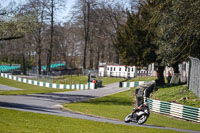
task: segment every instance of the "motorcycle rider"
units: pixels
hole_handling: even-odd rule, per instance
[[[147,104],[148,103],[144,103],[142,104],[138,107],[137,108],[133,108],[133,112],[129,114],[126,116],[124,121],[127,123],[132,122],[134,122],[140,124],[146,123],[145,122],[149,116],[150,115],[149,108]]]
[[[134,113],[140,110],[144,111],[147,107],[148,109],[148,104],[146,103],[141,104],[139,107],[133,109]]]

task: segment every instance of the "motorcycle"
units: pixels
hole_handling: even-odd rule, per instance
[[[132,122],[140,124],[140,125],[146,122],[146,121],[150,115],[150,111],[148,106],[147,104],[143,104],[141,105],[137,108],[133,108],[133,112],[129,114],[126,116],[124,121],[127,123]]]

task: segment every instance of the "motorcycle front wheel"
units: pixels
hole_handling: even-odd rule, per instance
[[[147,115],[144,115],[140,116],[137,123],[141,125],[141,124],[145,123],[148,117]]]
[[[130,114],[129,114],[125,117],[124,122],[127,123],[131,122],[132,114],[131,112]]]

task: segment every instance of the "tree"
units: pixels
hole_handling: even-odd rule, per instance
[[[91,9],[93,5],[94,5],[96,1],[94,0],[78,0],[77,2],[77,6],[75,6],[76,10],[74,13],[81,12],[76,16],[78,20],[78,21],[82,23],[83,29],[84,44],[83,57],[83,63],[82,65],[83,69],[86,69],[87,65],[86,67],[87,59],[87,50],[89,45],[90,39],[90,31],[91,15]]]
[[[87,21],[88,19],[87,18],[88,12],[85,11],[87,4],[88,6],[87,1],[81,0],[79,0],[77,4],[74,8],[75,8],[75,11],[73,17],[74,18],[73,23],[77,23],[76,24],[80,29],[80,33],[82,33],[82,38],[83,52],[82,50],[83,58],[83,64],[85,64],[85,68],[94,69],[98,69],[98,63],[100,62],[115,63],[113,62],[119,63],[119,60],[118,55],[115,48],[113,44],[114,44],[116,37],[116,32],[119,27],[124,23],[126,18],[123,6],[118,3],[114,2],[110,2],[108,3],[100,1],[89,1],[90,3],[89,8],[89,21]],[[86,4],[83,3],[86,2]]]
[[[1,9],[0,7],[0,41],[6,40],[10,40],[22,38],[24,36],[25,30],[23,25],[25,23],[23,22],[25,19],[24,17],[20,17],[20,19],[18,19],[19,15],[18,17],[16,10],[17,12],[17,9],[10,9],[8,6],[7,10]]]
[[[150,25],[149,22],[154,15],[152,11],[155,8],[160,4],[160,1],[156,0],[155,1],[145,0],[140,0],[137,7],[137,12],[133,12],[135,11],[135,8],[132,12],[128,11],[127,12],[127,21],[126,23],[122,28],[118,30],[117,35],[117,41],[115,45],[119,52],[123,62],[128,65],[132,65],[141,66],[141,67],[146,66],[150,63],[156,63],[158,68],[158,79],[160,85],[164,84],[164,78],[163,74],[164,68],[164,64],[162,64],[162,60],[159,59],[159,54],[157,53],[157,49],[159,46],[155,43],[155,39],[156,35],[154,31],[156,27],[155,25]]]
[[[53,51],[54,41],[54,24],[55,12],[59,6],[59,8],[61,8],[64,6],[61,4],[65,2],[62,0],[57,1],[59,0],[50,0],[50,3],[46,5],[49,11],[50,15],[50,39],[49,48],[47,50],[47,73],[50,73],[51,71],[50,64],[51,66],[52,58]]]
[[[168,0],[164,1],[158,0],[139,0],[137,8],[137,12],[128,15],[128,20],[126,24],[123,28],[118,31],[118,41],[117,45],[122,57],[127,64],[133,62],[138,65],[142,65],[144,63],[149,61],[157,63],[158,71],[158,76],[160,86],[164,83],[163,73],[165,65],[168,64],[173,65],[175,73],[178,73],[178,63],[186,60],[190,56],[199,57],[199,47],[200,49],[199,40],[199,19],[200,9],[199,11],[200,1],[191,0],[182,0],[178,1]],[[145,55],[147,55],[146,57],[150,57],[148,54],[148,47],[144,44],[153,44],[150,48],[155,55],[154,61],[152,57],[149,60],[145,60]],[[131,18],[130,16],[134,16]]]
[[[51,31],[50,36],[50,44],[47,55],[47,73],[50,73],[51,71],[50,64],[51,66],[52,54],[53,45],[54,41],[53,43],[54,31],[54,7],[55,5],[54,0],[51,0],[51,6],[50,6],[51,8],[50,13],[51,22],[50,26],[51,24],[50,29],[51,29],[50,33]]]
[[[200,46],[199,43],[199,31],[198,29],[200,28],[198,24],[199,22],[199,15],[200,11],[198,7],[199,7],[200,3],[199,1],[192,0],[182,0],[178,1],[168,0],[159,4],[153,11],[155,15],[152,17],[151,21],[151,25],[157,25],[156,29],[154,31],[156,35],[155,43],[159,46],[159,48],[157,52],[161,61],[165,64],[169,64],[173,66],[175,73],[179,73],[178,68],[178,63],[187,60],[189,56],[199,57],[199,53],[198,50]]]
[[[126,17],[125,6],[124,8],[125,3],[121,2],[109,2],[111,3],[102,2],[101,4],[102,12],[103,12],[102,14],[105,21],[106,22],[105,25],[109,25],[103,29],[106,34],[110,39],[111,43],[108,44],[113,46],[109,46],[109,49],[111,49],[109,57],[113,54],[112,50],[114,49],[116,55],[115,60],[114,62],[119,64],[120,62],[119,54],[114,46],[116,42],[117,32],[126,21]],[[110,60],[109,61],[110,63]]]
[[[43,38],[44,38],[42,34],[44,34],[45,31],[47,27],[45,23],[46,20],[47,22],[47,16],[48,18],[49,14],[47,7],[46,8],[48,1],[46,0],[30,0],[22,6],[21,10],[26,13],[26,14],[31,16],[33,20],[31,24],[32,25],[31,30],[31,34],[32,34],[34,39],[33,39],[35,43],[35,49],[37,53],[38,57],[37,63],[38,67],[38,74],[41,74],[41,54],[43,50],[43,42],[42,44]]]
[[[10,52],[14,55],[18,55],[15,53],[20,53],[22,59],[23,73],[24,74],[26,74],[26,58],[25,60],[26,52],[27,43],[22,43],[22,48],[19,43],[18,45],[16,42],[20,42],[21,44],[20,40],[24,40],[22,42],[24,41],[27,35],[30,31],[30,25],[32,20],[32,16],[28,15],[23,12],[22,12],[20,8],[16,8],[12,9],[13,8],[8,8],[6,12],[5,10],[5,13],[1,13],[2,16],[0,22],[0,41],[9,41],[9,43],[12,39],[12,43],[14,43],[17,47],[18,49],[15,51]],[[12,45],[7,42],[3,42],[3,44],[7,44]],[[6,53],[6,56],[9,57],[9,53]],[[11,5],[12,7],[12,2]],[[12,47],[11,49],[13,49]],[[17,39],[19,40],[16,40]]]

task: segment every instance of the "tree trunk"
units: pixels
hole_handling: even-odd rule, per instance
[[[86,53],[87,49],[87,44],[85,40],[84,50],[83,61],[83,69],[86,69],[86,61],[87,51]]]
[[[83,22],[84,20],[84,37],[85,41],[84,48],[83,63],[83,69],[86,69],[86,63],[87,51],[87,47],[89,42],[89,38],[90,24],[90,5],[89,1],[85,0],[84,3],[83,16],[84,16],[83,20],[84,18]]]
[[[48,51],[47,58],[47,73],[50,73],[51,71],[50,64],[51,66],[52,55],[53,45],[53,41],[54,27],[54,0],[51,0],[51,34],[50,43],[50,47]]]
[[[120,64],[120,58],[118,52],[116,52],[115,63]]]
[[[100,50],[98,49],[97,55],[97,59],[95,65],[95,69],[98,70],[100,59]]]
[[[41,74],[41,53],[39,49],[38,56],[38,72],[40,76]]]
[[[39,30],[38,43],[38,74],[41,75],[41,53],[42,52],[41,48],[42,50],[41,45],[41,29]]]
[[[22,57],[22,62],[23,60],[22,64],[23,68],[22,66],[23,70],[23,75],[26,75],[26,63],[25,54],[23,52]]]
[[[174,69],[174,73],[179,73],[178,61],[177,63],[176,61],[176,63],[172,65],[173,69]]]
[[[161,86],[165,84],[164,79],[164,75],[163,74],[165,67],[163,66],[158,66],[158,72],[157,70],[158,74],[158,80],[157,85],[161,85]]]
[[[112,56],[112,50],[110,45],[111,45],[109,42],[108,47],[108,52],[109,50],[108,56],[108,60],[110,64],[112,61],[111,54]]]
[[[91,46],[90,49],[90,60],[89,69],[92,70],[93,68],[93,50]]]

